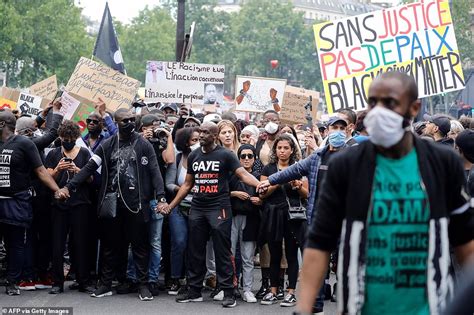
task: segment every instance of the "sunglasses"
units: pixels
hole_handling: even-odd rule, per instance
[[[135,118],[125,118],[127,119],[123,119],[122,122],[122,123],[126,124],[131,122],[135,122]]]
[[[392,109],[399,105],[400,103],[399,101],[391,97],[383,97],[381,98],[371,97],[369,98],[368,99],[368,104],[370,108],[375,107],[380,101],[384,106],[385,107],[389,109]]]
[[[240,159],[252,159],[254,158],[254,154],[241,154],[240,157]]]
[[[92,124],[98,125],[100,121],[95,119],[86,119],[86,123],[89,124],[94,123]]]

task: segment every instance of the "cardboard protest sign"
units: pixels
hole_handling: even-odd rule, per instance
[[[62,106],[61,107],[60,112],[64,117],[64,119],[71,120],[71,119],[76,111],[80,104],[80,101],[73,97],[65,91],[64,91],[62,95],[61,96],[61,102]]]
[[[263,112],[270,109],[279,111],[275,105],[276,104],[281,105],[283,101],[285,87],[286,85],[286,80],[282,79],[268,78],[237,76],[236,79],[236,99],[235,97],[237,111]]]
[[[306,111],[305,107],[309,102],[309,96],[313,97],[312,98],[312,107],[311,118],[316,119],[317,115],[319,99],[319,92],[304,89],[290,86],[286,86],[285,90],[284,101],[280,114],[280,118],[282,122],[286,123],[295,124],[306,124]]]
[[[33,95],[39,96],[48,100],[53,100],[54,97],[58,89],[56,74],[31,86],[29,90],[29,93]]]
[[[129,108],[140,86],[139,81],[124,75],[117,71],[102,64],[86,58],[81,57],[65,88],[67,92],[72,93],[85,98],[91,101],[95,101],[100,97],[104,100],[109,110],[115,111],[119,108]]]
[[[12,110],[16,109],[17,103],[8,99],[1,97],[0,98],[0,109],[8,108]]]
[[[459,53],[450,12],[448,0],[427,0],[386,9],[352,17],[313,25],[328,110],[330,114],[341,108],[350,108],[358,111],[366,108],[368,88],[373,79],[382,73],[390,71],[400,71],[412,76],[417,83],[420,97],[424,97],[461,89],[465,86]]]
[[[201,64],[174,62],[148,61],[146,67],[145,102],[150,103],[160,102],[171,103],[208,104],[222,103],[223,98],[225,67],[223,65]]]
[[[41,97],[25,93],[20,93],[17,103],[17,109],[20,111],[22,115],[29,115],[33,117],[33,118],[37,116],[41,111],[41,107],[42,99]]]

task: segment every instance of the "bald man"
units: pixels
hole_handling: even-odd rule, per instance
[[[185,182],[181,187],[173,201],[169,205],[170,209],[175,208],[194,186],[194,191],[191,208],[188,220],[190,238],[188,242],[188,280],[189,290],[177,297],[176,301],[181,303],[192,302],[199,302],[203,300],[201,292],[206,271],[206,246],[210,233],[212,237],[216,261],[217,276],[220,285],[224,292],[223,307],[233,307],[237,305],[233,292],[233,269],[231,259],[231,234],[232,216],[229,186],[230,174],[234,173],[245,183],[254,187],[258,187],[259,181],[242,167],[234,153],[216,144],[218,133],[218,128],[216,124],[209,122],[200,126],[199,133],[200,149],[195,150],[188,156],[188,169]]]

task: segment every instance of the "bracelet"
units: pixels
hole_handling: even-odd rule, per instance
[[[278,104],[279,102],[278,98],[276,98],[271,101],[273,105],[274,104]]]

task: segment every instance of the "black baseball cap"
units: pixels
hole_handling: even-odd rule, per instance
[[[343,119],[338,116],[334,116],[330,118],[327,124],[327,126],[331,126],[337,123],[341,123],[346,126],[347,126],[347,121]]]
[[[460,150],[464,156],[469,162],[474,163],[474,130],[467,129],[458,134],[458,135],[455,140],[456,145]]]
[[[423,115],[424,120],[434,124],[437,126],[443,135],[443,136],[447,136],[451,128],[451,124],[449,118],[443,115],[438,114],[432,115],[424,114],[426,115]]]

